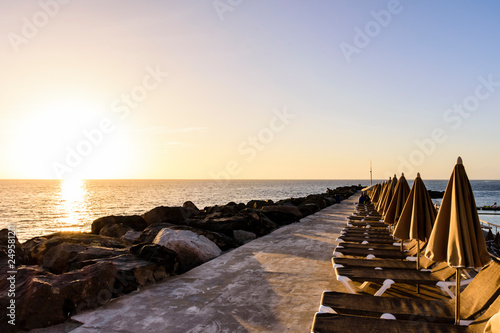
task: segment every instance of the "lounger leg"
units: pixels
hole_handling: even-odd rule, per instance
[[[386,279],[383,283],[382,287],[373,295],[376,296],[380,296],[388,289],[389,289],[394,282],[392,279]]]
[[[328,313],[337,314],[337,312],[330,307],[324,306],[325,305],[320,305],[319,308],[318,312],[321,313]]]
[[[338,282],[339,281],[345,286],[349,293],[355,294],[359,291],[360,291],[357,287],[353,285],[352,280],[345,276],[339,275],[337,277]]]

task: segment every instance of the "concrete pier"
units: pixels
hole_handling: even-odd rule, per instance
[[[331,255],[340,231],[346,224],[345,218],[352,213],[357,199],[355,194],[349,199],[329,207],[296,223],[281,228],[268,235],[250,242],[186,273],[113,300],[99,309],[75,315],[72,319],[82,323],[73,333],[118,333],[167,332],[198,333],[225,332],[229,333],[244,332],[309,332],[314,314],[317,310],[323,290],[344,290],[336,280],[331,265]]]

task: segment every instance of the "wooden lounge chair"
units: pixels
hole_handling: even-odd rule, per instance
[[[374,228],[354,227],[346,227],[341,231],[341,235],[346,235],[344,234],[353,235],[367,235],[388,236],[392,238],[392,232],[387,228]]]
[[[384,269],[411,269],[416,270],[416,264],[413,260],[414,257],[411,257],[412,261],[401,260],[397,259],[373,259],[351,258],[332,258],[332,265],[341,265],[345,267],[358,267],[373,268],[380,267]],[[420,269],[427,269],[436,263],[424,257],[420,257]]]
[[[320,308],[319,312],[323,312],[373,317],[379,317],[385,313],[389,313],[398,319],[405,320],[425,320],[432,316],[432,321],[454,323],[455,299],[432,300],[386,297],[375,298],[369,295],[349,294],[330,291],[325,291],[322,296]],[[491,262],[488,266],[484,268],[474,277],[470,283],[461,294],[461,318],[468,320],[473,320],[497,298],[500,294],[500,264],[496,262]]]
[[[349,242],[342,242],[336,247],[347,249],[367,249],[371,248],[381,250],[386,250],[401,251],[400,242],[396,242],[393,240],[392,242],[383,244],[381,243],[372,243],[365,241],[361,243]],[[403,249],[407,251],[411,250],[411,249],[417,245],[417,240],[413,240],[404,244]]]
[[[446,263],[440,263],[434,267],[431,271],[425,271],[394,269],[385,269],[378,267],[374,269],[363,267],[344,267],[338,264],[333,265],[336,274],[337,280],[342,283],[349,292],[353,294],[361,292],[372,282],[383,284],[373,296],[380,296],[395,283],[401,283],[419,285],[435,285],[441,289],[444,293],[453,298],[454,294],[449,289],[454,286],[456,282],[445,282],[456,274],[456,269],[448,266]],[[471,281],[471,279],[466,279],[462,281],[461,285],[465,285]],[[363,283],[360,287],[355,286],[353,281]]]
[[[343,247],[344,243],[337,246],[333,253],[333,257],[355,256],[360,257],[365,257],[369,259],[374,258],[384,258],[399,259],[414,260],[409,257],[415,257],[417,250],[416,246],[411,246],[413,243],[405,245],[403,252],[399,251],[397,247],[394,246],[395,249],[388,249],[376,248],[375,245],[364,247]],[[421,251],[424,246],[425,248],[425,243],[422,242],[420,247]]]
[[[351,243],[374,244],[392,244],[394,243],[394,239],[389,235],[375,235],[371,236],[367,235],[341,235],[335,240],[340,243],[346,242]]]
[[[444,333],[452,333],[456,332],[465,333],[478,333],[483,332],[490,319],[500,311],[500,297],[494,301],[482,315],[467,326],[463,326],[445,323],[439,323],[430,321],[416,320],[395,320],[345,315],[326,313],[316,313],[313,322],[311,332],[315,333],[358,332],[379,332],[390,333],[394,332],[417,333],[427,332]]]
[[[348,227],[354,227],[373,228],[387,228],[390,226],[389,225],[383,222],[379,221],[364,221],[366,220],[355,221],[349,220],[347,224]]]

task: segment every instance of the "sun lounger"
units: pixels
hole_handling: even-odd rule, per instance
[[[500,297],[495,300],[481,316],[467,326],[433,322],[431,317],[429,321],[419,320],[395,320],[366,317],[343,315],[328,313],[317,313],[314,318],[311,332],[315,333],[358,332],[379,332],[390,333],[394,332],[417,333],[427,332],[444,333],[454,332],[469,333],[478,333],[483,332],[490,319],[499,313],[500,309]],[[390,316],[384,316],[384,318],[390,318]]]
[[[394,243],[394,239],[389,235],[382,235],[376,236],[378,235],[371,236],[365,235],[359,234],[361,235],[342,235],[337,238],[336,241],[340,243],[346,242],[351,243],[374,244],[392,244]]]
[[[382,250],[386,250],[401,251],[400,242],[395,242],[393,239],[392,242],[383,244],[381,243],[373,243],[366,241],[361,243],[347,242],[341,242],[336,248],[352,249],[356,248],[357,249],[367,249],[372,248]],[[404,243],[403,249],[408,251],[415,247],[417,243],[416,241],[412,241]]]
[[[453,323],[455,303],[454,299],[433,300],[415,299],[388,297],[382,297],[378,298],[368,295],[351,294],[329,291],[324,291],[322,298],[319,312],[323,312],[374,317],[379,317],[384,313],[389,313],[398,319],[411,320],[416,320],[425,319],[424,317],[433,317],[433,321],[446,322]],[[470,283],[461,294],[461,318],[467,320],[473,320],[497,298],[500,294],[500,264],[496,262],[491,262],[488,266],[484,268],[474,277]]]
[[[341,235],[347,234],[358,235],[371,235],[384,236],[388,236],[392,237],[392,233],[391,232],[387,227],[385,228],[374,228],[354,227],[346,227],[341,231]]]
[[[340,257],[350,256],[365,257],[369,259],[374,258],[382,258],[399,259],[414,260],[408,257],[414,257],[417,253],[416,246],[410,246],[414,243],[409,244],[404,247],[404,252],[399,251],[397,247],[393,247],[396,249],[386,249],[376,248],[375,245],[371,246],[367,246],[363,248],[351,246],[352,247],[344,247],[344,243],[340,243],[342,244],[337,246],[332,255],[337,258]],[[424,246],[425,248],[425,243],[421,242],[420,244],[421,251]]]
[[[411,269],[416,270],[416,265],[415,261],[406,261],[398,259],[373,259],[351,258],[332,258],[332,265],[341,265],[345,267],[360,267],[373,268],[380,267],[384,269]],[[427,269],[436,263],[424,257],[420,257],[420,269]]]
[[[455,276],[456,270],[445,263],[442,263],[433,268],[431,272],[425,271],[394,269],[385,269],[378,267],[374,269],[363,267],[347,267],[337,264],[333,265],[336,274],[337,280],[341,282],[350,293],[354,294],[360,292],[372,283],[378,283],[383,284],[373,296],[380,296],[395,283],[399,283],[419,285],[435,285],[453,299],[454,295],[449,288],[455,285],[454,282],[444,282],[454,276]],[[472,280],[466,278],[461,285],[465,285]],[[355,286],[353,282],[359,282],[363,284],[359,287]]]

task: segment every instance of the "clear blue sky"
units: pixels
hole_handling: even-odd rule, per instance
[[[419,170],[424,178],[449,178],[457,156],[461,155],[471,179],[500,179],[499,131],[500,81],[500,3],[496,1],[250,1],[96,1],[41,1],[2,1],[0,7],[4,19],[0,22],[2,71],[0,109],[0,152],[6,161],[0,165],[0,178],[297,178],[302,179],[367,178],[371,159],[376,179],[404,171],[411,180]]]

